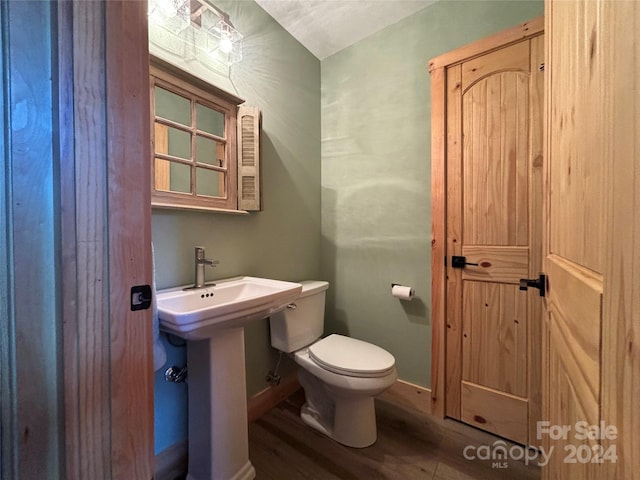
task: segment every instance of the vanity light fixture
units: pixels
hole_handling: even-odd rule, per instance
[[[180,36],[182,41],[192,44],[201,60],[208,58],[225,66],[229,66],[242,60],[242,46],[243,36],[234,26],[230,20],[229,15],[207,0],[149,0],[149,21],[176,36]],[[187,32],[188,27],[191,33]]]
[[[229,66],[242,60],[242,45],[243,35],[235,29],[228,18],[223,18],[216,24],[208,29],[208,54]]]

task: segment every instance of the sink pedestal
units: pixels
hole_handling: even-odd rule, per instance
[[[250,480],[255,478],[256,474],[248,455],[247,404],[246,398],[244,332],[244,328],[220,328],[211,339],[187,342],[188,368],[188,441],[189,463],[187,480]]]
[[[248,455],[248,437],[244,342],[244,324],[268,317],[296,299],[302,290],[302,284],[254,277],[241,276],[217,281],[215,285],[198,288],[177,287],[159,291],[156,296],[160,323],[163,330],[187,339],[188,373],[189,470],[187,480],[252,480],[256,474]]]

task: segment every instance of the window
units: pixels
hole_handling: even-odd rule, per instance
[[[153,59],[150,68],[152,139],[152,205],[157,207],[228,211],[239,213],[237,196],[238,180],[238,165],[236,153],[237,110],[242,100],[157,59]]]

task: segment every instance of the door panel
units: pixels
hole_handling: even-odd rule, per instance
[[[527,327],[526,296],[514,285],[484,282],[464,282],[463,291],[463,343],[465,348],[463,358],[463,381],[471,382],[511,394],[527,398],[527,354],[526,333]]]
[[[526,73],[512,72],[495,73],[477,82],[463,93],[463,213],[463,245],[524,246],[528,244],[528,115],[528,47],[526,54]],[[521,48],[516,46],[505,49],[519,55]]]
[[[550,364],[549,379],[554,388],[549,391],[549,399],[554,405],[563,406],[547,419],[550,425],[569,426],[575,426],[577,422],[587,421],[589,417],[580,400],[579,394],[575,391],[573,379],[576,372],[569,369],[559,354],[566,345],[555,341],[549,357]],[[561,450],[556,444],[550,458],[549,464],[545,466],[547,472],[553,472],[551,477],[558,480],[571,479],[608,478],[590,475],[588,471],[590,464],[578,461],[578,449],[588,448],[587,452],[594,452],[595,441],[585,440],[577,440],[573,434],[568,434],[566,442]],[[544,451],[550,451],[547,445]],[[589,423],[595,425],[595,420]],[[571,453],[575,451],[575,456]]]
[[[556,355],[571,379],[572,390],[575,391],[576,400],[587,415],[586,420],[595,425],[599,420],[598,405],[600,394],[600,358],[602,295],[602,277],[558,256],[550,255],[546,261],[546,270],[551,280],[547,308],[549,315],[551,342],[551,351]]]
[[[550,4],[553,11],[551,20],[555,28],[553,40],[549,46],[549,60],[552,64],[549,90],[553,98],[553,108],[549,109],[549,131],[554,158],[549,182],[553,201],[549,203],[551,252],[559,255],[596,272],[602,272],[603,244],[605,233],[603,190],[607,153],[602,135],[604,125],[607,120],[602,105],[609,103],[610,86],[603,80],[606,71],[600,38],[606,34],[601,28],[603,2],[554,2]]]
[[[464,245],[462,251],[468,262],[477,264],[479,265],[463,269],[462,276],[462,280],[476,280],[509,283],[518,283],[519,279],[528,277],[529,273],[529,248],[523,247],[488,246]]]
[[[528,401],[520,397],[506,394],[500,391],[463,381],[462,386],[462,415],[461,420],[515,441],[522,443],[527,443],[527,431]]]
[[[541,300],[537,292],[524,292],[519,289],[519,279],[536,277],[541,267],[541,240],[532,236],[541,234],[542,168],[542,80],[538,68],[542,55],[542,36],[537,36],[488,53],[448,69],[447,80],[453,83],[447,94],[448,151],[447,156],[447,245],[449,254],[466,256],[467,266],[462,270],[449,267],[447,273],[447,415],[522,443],[529,443],[530,424],[539,418],[539,334],[531,335],[540,325]],[[538,404],[530,407],[532,394]],[[538,344],[532,347],[532,337]]]

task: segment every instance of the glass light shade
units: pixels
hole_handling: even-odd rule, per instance
[[[242,60],[242,45],[243,35],[232,26],[224,20],[220,20],[217,24],[208,29],[208,45],[207,50],[209,55],[218,60],[228,65],[236,63]]]
[[[150,23],[154,24],[176,34],[180,33],[190,25],[190,0],[149,0],[148,7],[148,14]]]

